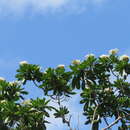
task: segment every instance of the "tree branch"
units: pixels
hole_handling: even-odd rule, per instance
[[[91,130],[92,130],[94,122],[95,122],[95,118],[97,109],[99,105],[98,104],[94,110],[93,118],[92,121]],[[97,120],[98,120],[98,119],[97,118]]]
[[[35,81],[34,79],[33,81],[34,85],[39,88],[39,86]]]
[[[109,125],[109,123],[108,123],[106,118],[104,116],[103,118],[104,120],[107,125],[108,127]]]
[[[101,129],[104,130],[106,130],[110,128],[114,125],[120,120],[123,118],[119,116],[117,119],[105,128]]]

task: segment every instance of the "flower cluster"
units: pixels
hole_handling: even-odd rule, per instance
[[[8,101],[6,100],[1,100],[0,103],[6,103]]]
[[[112,55],[114,55],[118,53],[119,49],[116,48],[114,49],[109,50],[109,54]]]
[[[87,59],[90,57],[95,57],[95,55],[93,54],[89,54],[84,57]]]
[[[23,61],[19,62],[20,65],[24,65],[29,63],[26,61]]]
[[[109,58],[109,55],[101,55],[100,58],[105,59],[105,58]]]
[[[28,100],[23,101],[22,104],[27,105],[31,105],[31,100],[28,99]]]
[[[73,60],[72,63],[74,65],[79,65],[81,63],[80,60],[76,59],[77,60]]]
[[[20,85],[20,81],[11,81],[13,82],[9,82],[10,87],[11,86],[13,86],[16,85],[14,86]]]
[[[4,81],[6,80],[2,77],[0,77],[0,81]]]
[[[120,58],[120,60],[124,60],[128,61],[129,60],[129,56],[125,55],[122,55]]]
[[[104,92],[112,92],[112,88],[106,88],[105,87]]]
[[[65,67],[65,65],[61,64],[57,66],[57,68],[61,68],[64,69]]]

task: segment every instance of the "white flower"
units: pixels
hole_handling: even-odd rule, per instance
[[[44,70],[43,74],[47,74],[46,70],[45,72]]]
[[[28,64],[28,62],[26,61],[22,61],[18,63],[21,65]]]
[[[6,103],[8,101],[4,100],[1,100],[0,102],[2,103]]]
[[[86,89],[90,89],[89,85],[86,83],[85,82],[85,87]]]
[[[49,68],[46,68],[44,72],[43,73],[43,74],[47,74],[47,72]]]
[[[109,54],[112,55],[114,55],[118,53],[119,49],[116,48],[114,49],[109,50]]]
[[[19,108],[20,106],[21,105],[17,105],[15,106]]]
[[[89,54],[84,57],[87,59],[90,57],[95,57],[95,55],[93,54]]]
[[[9,82],[9,85],[12,86],[14,85],[14,82]]]
[[[30,111],[32,111],[37,110],[35,108],[31,108]]]
[[[104,92],[112,92],[112,88],[106,88],[105,87]]]
[[[65,65],[61,64],[56,67],[58,68],[65,68]]]
[[[13,81],[8,83],[10,84],[8,85],[12,86],[16,85],[20,85],[22,83],[19,81]]]
[[[81,63],[80,60],[76,59],[77,60],[73,60],[72,63],[72,64],[77,65],[79,65]]]
[[[109,55],[101,55],[100,58],[109,58]]]
[[[20,96],[20,92],[16,92],[16,96]]]
[[[122,57],[121,55],[119,59],[122,60],[129,60],[130,57],[126,55],[122,55]]]
[[[123,76],[127,76],[127,72],[126,74],[125,70],[123,70]]]
[[[30,105],[31,104],[31,100],[26,100],[21,103],[25,105]]]
[[[2,77],[0,77],[0,81],[4,81],[6,80]]]
[[[7,117],[4,121],[4,123],[7,123],[9,121],[9,117]]]

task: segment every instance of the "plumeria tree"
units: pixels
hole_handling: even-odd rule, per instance
[[[68,98],[70,101],[76,93],[80,93],[81,100],[79,104],[83,104],[82,114],[86,117],[85,125],[91,125],[91,130],[99,130],[99,127],[102,122],[106,122],[106,127],[101,130],[107,130],[111,128],[116,124],[119,124],[117,130],[130,130],[130,84],[129,80],[130,70],[129,56],[125,55],[120,56],[116,53],[118,53],[118,49],[111,49],[108,55],[103,55],[96,57],[92,54],[87,55],[83,61],[75,60],[67,67],[63,65],[59,65],[55,68],[48,68],[44,71],[42,71],[40,65],[30,64],[26,61],[21,61],[18,70],[17,68],[16,78],[17,80],[13,82],[7,82],[4,78],[0,78],[0,130],[47,130],[47,123],[52,123],[47,121],[50,116],[50,110],[56,118],[60,118],[62,120],[63,124],[67,125],[69,130],[72,130],[71,112],[69,110],[64,104]],[[27,82],[32,82],[40,90],[42,90],[44,98],[37,97],[36,99],[25,100],[25,95],[29,94],[26,90],[25,86]],[[48,103],[53,100],[57,105],[57,107],[53,107]],[[110,118],[114,120],[113,122],[108,121]]]

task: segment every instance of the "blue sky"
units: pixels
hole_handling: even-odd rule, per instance
[[[130,54],[130,2],[129,0],[83,0],[82,2],[79,0],[0,0],[0,50],[0,72],[1,72],[0,76],[5,78],[10,81],[14,80],[14,76],[19,62],[26,59],[30,63],[35,63],[40,65],[44,68],[50,67],[55,67],[59,64],[69,65],[73,59],[83,59],[85,55],[89,53],[93,53],[98,56],[102,54],[107,54],[108,50],[114,48],[119,48],[121,54]],[[40,94],[37,89],[34,95],[38,95]],[[30,93],[33,94],[34,90],[31,89]],[[76,108],[81,107],[76,105],[75,105]]]

